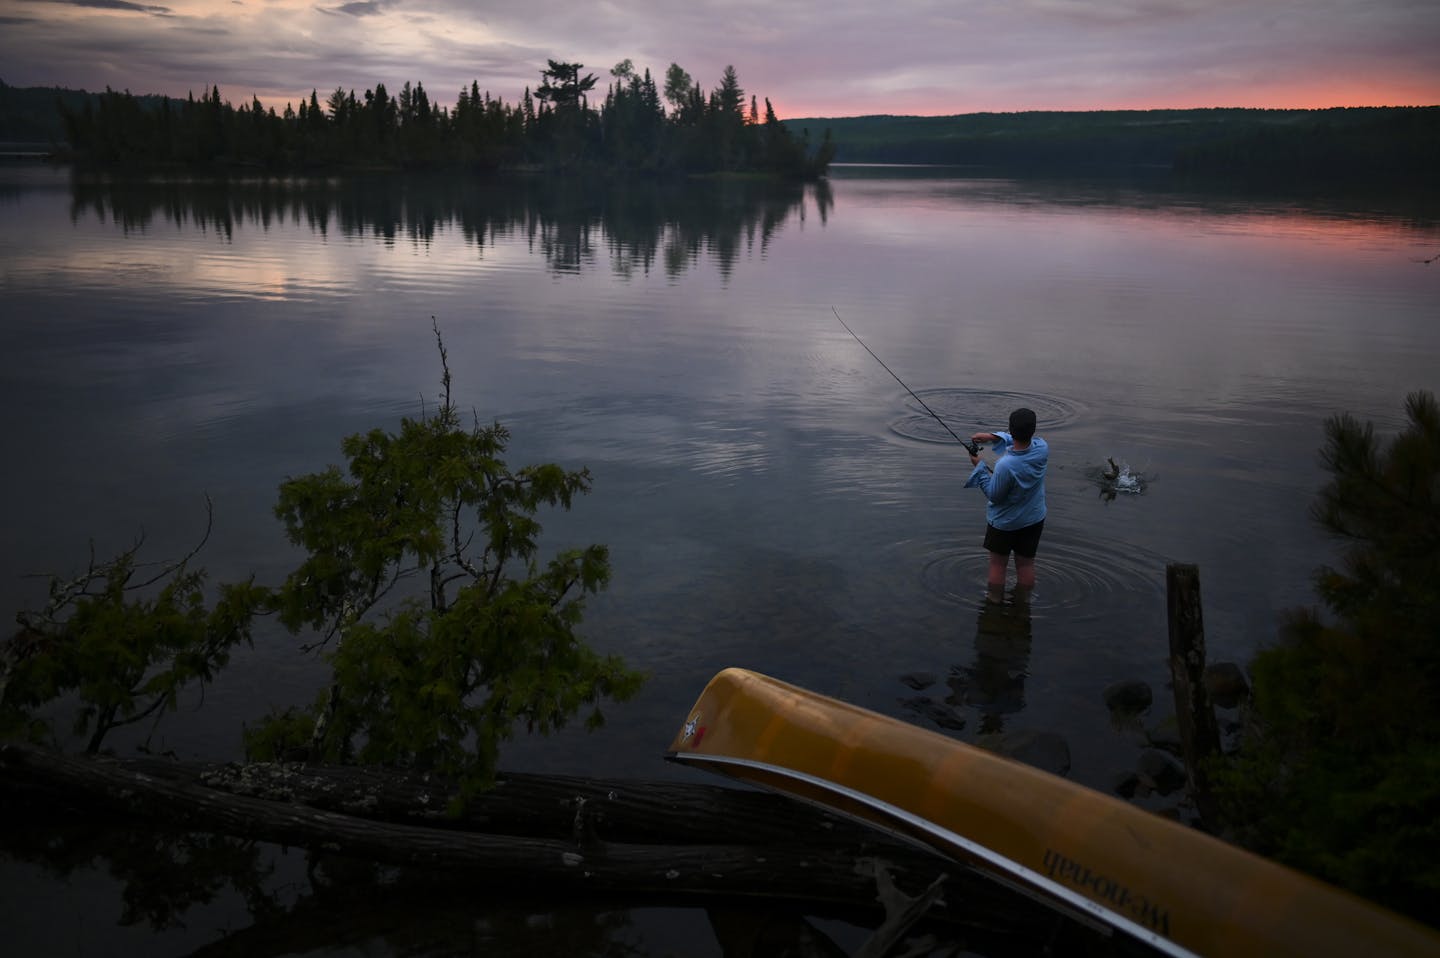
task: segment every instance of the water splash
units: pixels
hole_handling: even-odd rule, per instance
[[[1128,463],[1109,457],[1104,466],[1092,467],[1086,471],[1087,478],[1098,487],[1101,498],[1108,502],[1122,495],[1139,495],[1145,493],[1152,478],[1142,472],[1133,470]]]

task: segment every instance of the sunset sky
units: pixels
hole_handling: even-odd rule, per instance
[[[185,96],[218,84],[223,98],[239,104],[255,95],[278,110],[317,89],[321,100],[338,86],[358,94],[383,82],[393,94],[406,81],[423,83],[432,100],[449,107],[470,82],[511,104],[536,85],[548,58],[582,63],[606,85],[610,68],[627,57],[661,81],[670,62],[679,63],[706,91],[718,85],[724,66],[733,64],[745,92],[769,99],[783,117],[1202,107],[1301,107],[1440,104],[1440,0],[664,0],[356,0],[332,3],[288,0],[0,0],[0,80],[15,86],[60,86]]]

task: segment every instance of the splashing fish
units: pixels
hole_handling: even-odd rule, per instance
[[[1120,493],[1139,494],[1144,491],[1145,481],[1140,474],[1132,472],[1128,464],[1119,463],[1112,457],[1108,457],[1106,461],[1109,467],[1099,470],[1101,494],[1107,501],[1112,500]]]

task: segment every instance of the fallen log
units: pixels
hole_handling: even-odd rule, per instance
[[[605,842],[654,844],[764,844],[775,842],[875,841],[875,830],[773,793],[657,780],[600,780],[578,776],[500,773],[493,788],[472,799],[458,816],[446,811],[455,789],[425,774],[368,768],[267,763],[231,764],[169,772],[189,775],[207,787],[226,792],[401,823],[496,834],[567,838],[580,831]]]
[[[447,819],[442,812],[450,793],[441,784],[411,776],[388,777],[373,769],[190,766],[161,760],[71,756],[7,745],[0,752],[7,782],[56,789],[118,811],[291,846],[337,852],[394,865],[493,870],[511,880],[521,874],[548,885],[585,884],[611,891],[733,891],[747,879],[776,891],[789,886],[791,875],[806,898],[851,897],[857,889],[873,890],[872,882],[852,875],[856,859],[883,856],[901,872],[918,871],[931,878],[945,865],[937,856],[857,825],[833,820],[789,831],[784,847],[772,842],[778,826],[764,816],[774,814],[782,828],[804,817],[804,808],[777,796],[714,787],[507,775],[460,820]],[[575,826],[577,809],[583,823],[587,807],[594,807],[593,821],[620,825],[607,831]],[[714,817],[726,822],[726,842],[716,843]],[[443,828],[407,823],[406,818],[445,823]],[[381,802],[376,783],[385,783],[386,799]],[[689,823],[702,838],[685,834]]]
[[[149,757],[69,757],[13,745],[0,748],[0,764],[16,768],[16,781],[48,782],[82,790],[134,774],[161,782],[392,823],[486,834],[574,840],[577,834],[605,842],[649,844],[790,844],[893,841],[870,827],[772,793],[741,788],[651,780],[610,780],[576,776],[501,773],[492,789],[474,797],[460,814],[447,811],[455,788],[425,773],[356,766],[305,765],[298,763],[199,763]]]
[[[46,789],[93,807],[179,826],[393,866],[461,872],[472,893],[565,895],[605,898],[705,901],[748,900],[844,909],[849,917],[883,919],[879,875],[906,895],[930,895],[929,918],[985,936],[1024,941],[1084,940],[1083,952],[1098,953],[1094,929],[1069,927],[1062,917],[964,865],[866,826],[820,812],[782,796],[706,785],[502,774],[495,790],[480,797],[459,820],[443,816],[451,792],[435,780],[368,769],[306,766],[225,766],[141,758],[70,756],[13,745],[0,746],[0,788]],[[943,876],[943,898],[933,891]]]
[[[766,893],[808,898],[848,900],[873,891],[873,876],[856,874],[856,861],[882,853],[897,872],[935,872],[942,862],[933,855],[893,842],[832,844],[827,847],[799,845],[614,843],[591,837],[577,841],[404,824],[223,791],[176,776],[154,774],[152,762],[143,767],[106,757],[85,758],[6,746],[0,753],[6,777],[86,796],[91,803],[201,829],[397,865],[463,869],[491,873],[506,884],[542,884],[550,890],[583,887],[610,892],[670,892],[743,894],[746,888],[766,888]]]

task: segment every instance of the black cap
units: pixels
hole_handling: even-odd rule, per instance
[[[1009,416],[1009,430],[1015,440],[1019,442],[1028,442],[1033,436],[1036,429],[1036,415],[1032,409],[1022,407],[1015,410]]]

